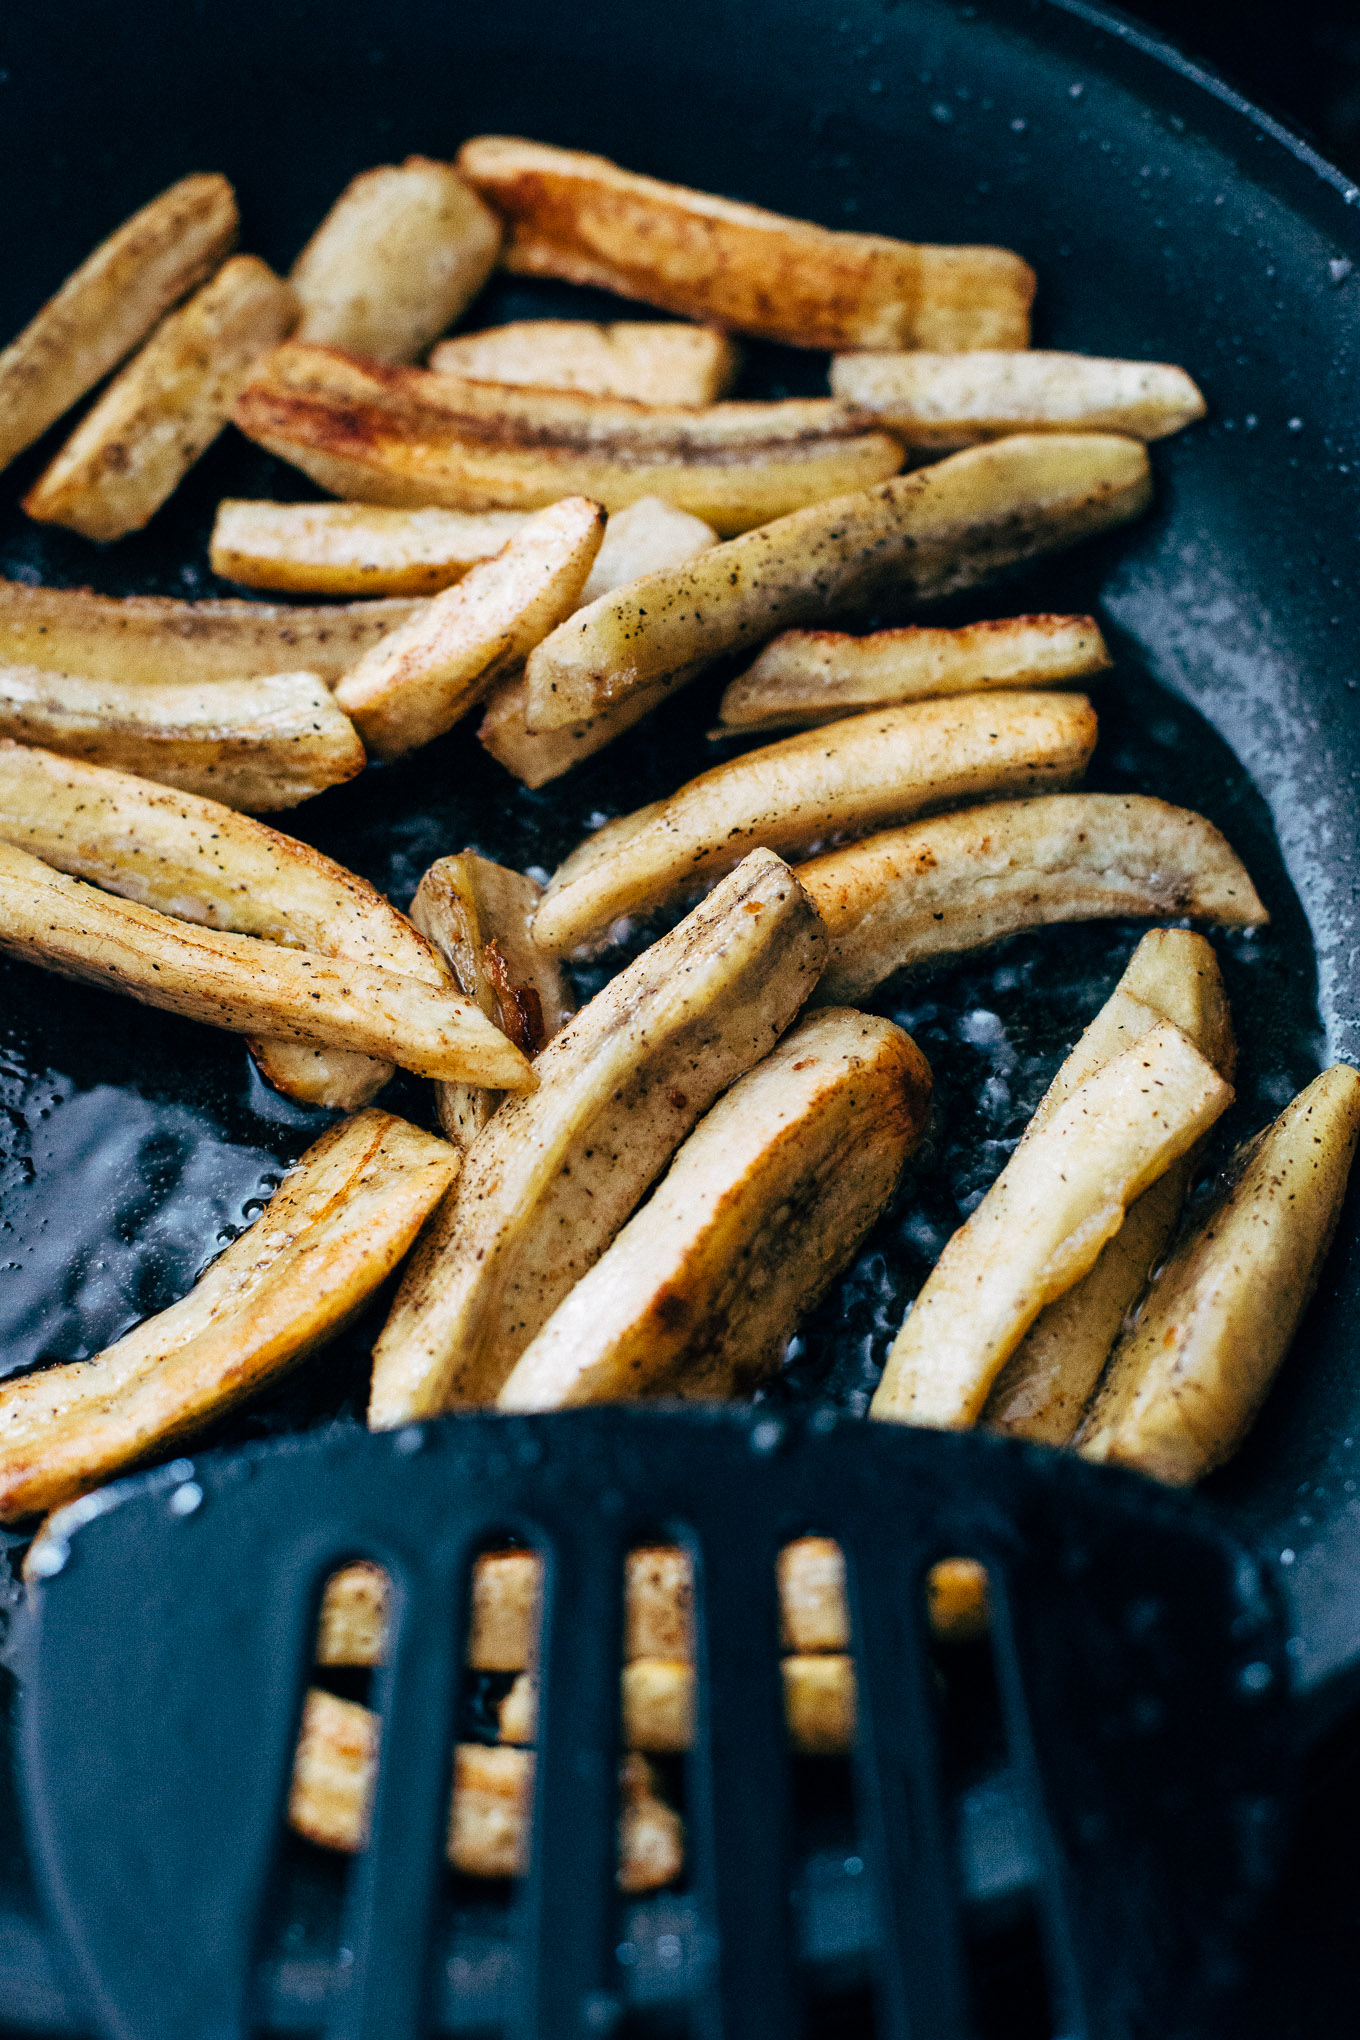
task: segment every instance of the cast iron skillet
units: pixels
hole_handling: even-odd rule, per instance
[[[601,150],[633,166],[843,226],[1019,247],[1039,268],[1038,342],[1184,362],[1207,391],[1211,420],[1157,452],[1158,508],[1140,527],[954,613],[1097,605],[1120,651],[1120,672],[1101,694],[1102,743],[1091,785],[1145,788],[1204,808],[1243,851],[1275,918],[1266,936],[1222,943],[1245,1053],[1235,1134],[1261,1124],[1322,1062],[1356,1055],[1360,1001],[1354,902],[1360,867],[1360,704],[1353,670],[1360,611],[1353,530],[1360,459],[1350,381],[1360,309],[1358,194],[1301,143],[1128,23],[1068,0],[749,1],[460,8],[339,0],[109,8],[78,3],[9,17],[0,83],[0,188],[5,194],[0,333],[13,332],[97,237],[184,171],[220,167],[238,184],[248,245],[283,267],[350,174],[415,149],[446,156],[466,133],[498,129]],[[9,965],[0,982],[5,1244],[0,1322],[10,1366],[87,1353],[178,1293],[323,1123],[264,1092],[235,1042]],[[937,1067],[942,1130],[857,1268],[817,1315],[779,1395],[824,1395],[861,1408],[905,1298],[997,1166],[1071,1037],[1106,993],[1138,931],[1110,926],[1030,937],[968,967],[888,991],[881,1005],[911,1024]],[[1213,1490],[1281,1564],[1294,1618],[1298,1691],[1318,1707],[1337,1703],[1360,1664],[1360,1393],[1350,1328],[1360,1287],[1360,1237],[1350,1215],[1287,1371],[1244,1454]],[[287,823],[406,901],[430,857],[470,842],[515,864],[551,866],[592,822],[648,799],[700,768],[715,682],[556,787],[524,793],[463,733],[297,812]],[[12,505],[50,445],[0,482],[0,572],[121,592],[213,593],[205,536],[220,494],[308,495],[298,478],[230,435],[144,535],[106,552],[29,525]],[[222,1440],[360,1410],[368,1327]],[[821,387],[822,358],[753,347],[746,388],[776,395]],[[585,292],[495,284],[473,321],[608,304]],[[396,1109],[428,1112],[418,1086],[393,1090]]]

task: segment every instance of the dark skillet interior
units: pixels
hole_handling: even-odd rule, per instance
[[[222,168],[241,193],[245,245],[284,267],[350,174],[414,150],[447,156],[466,133],[498,129],[601,150],[637,167],[843,226],[1018,246],[1039,268],[1038,343],[1184,362],[1207,391],[1211,421],[1156,452],[1158,507],[1141,527],[956,609],[958,618],[1028,609],[1097,608],[1119,650],[1118,670],[1099,693],[1102,733],[1091,786],[1154,792],[1202,808],[1244,854],[1274,919],[1261,936],[1221,941],[1243,1051],[1240,1096],[1221,1146],[1263,1122],[1325,1061],[1355,1054],[1359,1003],[1354,946],[1360,710],[1353,670],[1360,615],[1353,532],[1359,457],[1349,384],[1360,299],[1360,225],[1338,178],[1112,24],[1056,4],[714,4],[455,9],[336,0],[189,8],[144,4],[127,10],[77,4],[9,20],[0,95],[0,188],[7,194],[0,333],[14,332],[91,244],[136,205],[188,169]],[[3,1228],[0,1318],[8,1368],[87,1354],[181,1292],[324,1122],[268,1094],[236,1042],[11,964],[0,967]],[[936,1068],[939,1110],[934,1138],[857,1266],[818,1311],[773,1396],[827,1396],[862,1409],[904,1302],[999,1166],[1066,1047],[1106,994],[1139,931],[1123,924],[1050,931],[888,992],[879,1004],[913,1030]],[[283,824],[362,871],[404,906],[430,858],[468,844],[520,867],[551,867],[588,826],[660,794],[706,764],[716,677],[558,786],[528,794],[485,757],[468,730],[299,810]],[[1283,1381],[1240,1460],[1213,1488],[1286,1565],[1301,1683],[1316,1690],[1360,1655],[1360,1387],[1350,1357],[1360,1246],[1351,1216]],[[221,494],[307,496],[301,479],[229,434],[146,533],[106,552],[28,524],[13,505],[50,445],[4,477],[0,572],[122,592],[214,593],[205,540]],[[225,1434],[221,1442],[362,1409],[370,1323]],[[492,285],[470,323],[552,312],[598,316],[612,300],[509,281]],[[744,393],[778,396],[823,388],[824,357],[752,347]],[[426,1088],[402,1079],[388,1095],[395,1108],[428,1118]]]

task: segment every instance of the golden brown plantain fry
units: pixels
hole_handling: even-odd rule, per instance
[[[1086,1457],[1132,1466],[1166,1483],[1189,1484],[1221,1465],[1237,1448],[1262,1405],[1316,1286],[1338,1219],[1360,1130],[1360,1075],[1338,1064],[1315,1079],[1248,1150],[1240,1178],[1209,1216],[1180,1244],[1149,1290],[1136,1319],[1115,1347],[1105,1376],[1074,1443]]]
[[[1212,823],[1188,810],[1146,796],[1075,793],[969,808],[829,852],[797,868],[827,927],[830,957],[817,996],[829,1003],[861,999],[896,969],[971,950],[1029,928],[1060,922],[1141,915],[1183,915],[1231,925],[1261,925],[1268,917],[1241,862]]]
[[[729,337],[715,327],[681,323],[618,322],[602,325],[579,320],[522,320],[440,341],[428,359],[431,370],[476,380],[574,390],[656,404],[709,405],[723,397],[734,383],[740,363],[739,351]]]
[[[840,232],[626,171],[603,157],[490,134],[464,143],[458,165],[511,226],[502,265],[520,274],[547,275],[595,286],[690,317],[802,348],[921,347],[946,349],[1027,346],[1035,274],[1019,256],[1004,248],[915,245],[878,235]]]
[[[1024,350],[1020,351],[850,353],[833,360],[830,379],[833,393],[881,421],[910,447],[946,451],[1019,432],[1092,430],[1118,432],[1149,442],[1175,433],[1206,414],[1203,396],[1184,370],[1167,364],[1105,359],[1074,354]]]
[[[29,667],[0,667],[0,736],[99,764],[117,767],[160,783],[208,796],[234,808],[258,812],[289,808],[355,776],[365,764],[364,747],[322,680],[309,673],[287,673],[251,679],[162,684],[101,681]]]
[[[749,670],[729,684],[720,703],[720,734],[815,726],[854,713],[913,700],[1000,688],[1049,687],[1099,674],[1112,663],[1093,617],[1045,615],[1009,618],[954,628],[910,626],[860,635],[832,631],[786,630],[766,646]]]
[[[499,221],[451,164],[413,155],[401,165],[384,165],[353,178],[296,259],[291,277],[303,307],[301,336],[309,341],[350,348],[385,362],[413,360],[464,311],[493,269],[503,236]]]
[[[186,1296],[90,1360],[54,1366],[0,1388],[0,1519],[8,1521],[58,1506],[205,1426],[339,1333],[399,1262],[459,1166],[455,1150],[392,1115],[372,1110],[330,1129],[289,1173],[261,1217],[223,1252]]]
[[[1070,785],[1081,778],[1096,738],[1096,718],[1085,696],[1035,692],[954,698],[870,713],[776,742],[709,769],[669,798],[608,824],[580,846],[555,873],[533,921],[534,940],[548,951],[561,954],[604,932],[620,916],[663,906],[732,865],[752,843],[793,853],[837,833],[857,834],[934,809],[996,795]]]
[[[966,1426],[977,1420],[998,1373],[1042,1309],[1080,1281],[1121,1225],[1128,1206],[1194,1144],[1232,1100],[1232,1089],[1179,1029],[1164,1021],[1085,1080],[1041,1126],[1026,1136],[977,1209],[950,1240],[897,1335],[869,1413],[876,1418],[941,1426]]]
[[[293,289],[255,256],[237,256],[183,306],[171,313],[97,401],[24,499],[23,508],[35,520],[60,524],[98,542],[109,542],[145,526],[227,424],[234,403],[260,355],[288,337],[300,310]]]
[[[465,1165],[460,1191],[446,1203],[409,1270],[375,1351],[369,1422],[377,1430],[495,1396],[521,1353],[579,1277],[595,1262],[713,1099],[772,1046],[805,1000],[824,960],[824,938],[819,919],[781,858],[759,849],[699,907],[609,983],[539,1055],[534,1110],[507,1099],[477,1141]]]
[[[246,586],[286,592],[352,596],[432,595],[460,580],[473,565],[495,556],[527,521],[522,513],[493,511],[473,514],[437,509],[403,510],[348,503],[278,503],[224,498],[219,504],[211,540],[210,561],[213,573]]]
[[[854,1740],[856,1691],[854,1661],[845,1654],[787,1655],[781,1661],[785,1718],[790,1745],[798,1754],[848,1754]],[[627,1662],[621,1677],[622,1735],[627,1748],[651,1755],[678,1755],[689,1751],[693,1738],[695,1703],[694,1668],[689,1660],[652,1656]],[[499,1733],[503,1744],[528,1745],[536,1739],[537,1683],[534,1673],[521,1672],[497,1710]]]
[[[504,1409],[536,1410],[656,1395],[719,1397],[745,1393],[778,1364],[802,1312],[811,1308],[854,1253],[895,1188],[903,1164],[925,1129],[930,1093],[930,1069],[910,1038],[888,1020],[843,1009],[811,1015],[794,1026],[769,1056],[738,1080],[685,1141],[656,1191],[558,1307],[518,1360],[496,1399]]]
[[[818,504],[710,550],[692,564],[657,575],[595,603],[562,626],[538,648],[528,664],[530,728],[547,730],[582,720],[602,706],[705,657],[749,651],[789,625],[813,624],[881,597],[922,602],[976,586],[1001,568],[1062,548],[1140,515],[1152,497],[1147,449],[1123,437],[1057,434],[1020,436],[975,448],[867,491]]]
[[[435,739],[477,703],[497,680],[520,668],[533,647],[576,606],[604,532],[604,515],[598,504],[581,497],[568,497],[530,518],[495,558],[481,562],[366,654],[336,687],[336,702],[354,721],[370,751],[389,759]]]
[[[235,242],[239,218],[232,186],[218,174],[186,176],[138,211],[92,252],[0,356],[0,467],[6,466],[132,351],[171,306],[214,271]]]

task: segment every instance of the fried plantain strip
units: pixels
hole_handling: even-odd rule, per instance
[[[545,275],[591,285],[689,317],[801,348],[924,347],[946,349],[1027,346],[1035,278],[1028,264],[1007,248],[916,245],[878,235],[829,231],[823,227],[625,171],[604,157],[489,134],[464,143],[458,165],[511,227],[502,265],[518,274]]]
[[[460,580],[475,563],[494,557],[527,521],[522,513],[493,511],[473,514],[437,509],[404,510],[349,503],[279,503],[225,498],[218,506],[209,550],[213,573],[246,586],[292,593],[313,593],[339,596],[432,595]]]
[[[303,306],[301,336],[310,341],[351,348],[382,361],[411,361],[461,314],[494,268],[502,237],[501,223],[451,164],[412,155],[401,166],[385,165],[361,174],[346,187],[296,259],[291,279]]]
[[[829,1003],[860,999],[897,969],[969,951],[1026,929],[1058,922],[1141,915],[1184,915],[1230,925],[1258,926],[1268,918],[1247,873],[1221,834],[1201,816],[1147,796],[1076,793],[970,808],[827,853],[797,868],[827,927],[830,953],[818,996]]]
[[[433,740],[453,725],[507,672],[518,670],[533,647],[576,606],[603,536],[604,515],[598,504],[581,497],[568,497],[530,518],[494,559],[479,563],[366,654],[336,687],[336,702],[353,719],[370,751],[389,759]]]
[[[1096,738],[1096,718],[1085,696],[1036,693],[959,697],[870,713],[786,739],[713,767],[664,801],[608,824],[579,847],[555,873],[533,921],[534,940],[552,953],[564,953],[602,932],[620,915],[660,907],[733,864],[754,842],[791,853],[838,833],[862,833],[894,820],[984,797],[1071,784],[1082,776]]]
[[[768,644],[748,671],[729,684],[719,707],[721,734],[814,726],[849,714],[917,699],[1000,688],[1049,687],[1099,674],[1112,664],[1098,626],[1091,617],[1046,615],[1009,618],[954,628],[911,626],[860,635],[832,631],[786,630]]]
[[[861,493],[817,504],[710,550],[688,565],[655,575],[595,603],[562,626],[537,649],[528,666],[530,728],[547,730],[583,720],[600,707],[705,657],[746,652],[790,625],[815,624],[884,596],[897,602],[930,600],[976,586],[999,570],[1066,546],[1139,516],[1152,498],[1147,449],[1123,437],[1055,434],[1018,436],[971,450]]]
[[[166,311],[216,269],[237,238],[238,214],[232,186],[218,174],[182,178],[128,219],[78,267],[17,338],[0,355],[0,467],[7,466],[138,345]]]
[[[734,382],[740,363],[739,351],[728,336],[713,326],[632,321],[600,325],[579,320],[523,320],[441,341],[429,356],[430,369],[476,380],[574,390],[656,404],[709,405],[724,396]]]
[[[791,1749],[802,1755],[848,1754],[854,1741],[856,1689],[853,1659],[844,1654],[788,1655],[781,1660],[785,1720]],[[625,1664],[621,1679],[622,1736],[627,1748],[650,1755],[680,1755],[692,1747],[695,1715],[695,1679],[693,1663],[684,1659],[642,1657]],[[498,1709],[498,1729],[503,1745],[533,1744],[537,1725],[537,1678],[528,1671],[520,1673]]]
[[[697,909],[614,979],[558,1034],[536,1061],[535,1110],[507,1099],[473,1147],[460,1183],[411,1265],[375,1351],[369,1423],[379,1430],[452,1407],[493,1400],[523,1350],[581,1275],[595,1262],[713,1099],[772,1046],[805,1000],[824,960],[821,921],[780,858],[758,849]]]
[[[1122,1224],[1127,1207],[1191,1147],[1231,1102],[1232,1089],[1180,1029],[1164,1021],[1091,1075],[1016,1150],[978,1208],[950,1240],[895,1339],[869,1413],[877,1418],[941,1426],[966,1426],[977,1420],[994,1380],[1041,1310],[1080,1281]]]
[[[1074,1443],[1089,1458],[1129,1465],[1172,1485],[1191,1484],[1232,1456],[1264,1401],[1318,1281],[1337,1223],[1360,1131],[1360,1075],[1339,1064],[1316,1078],[1249,1149],[1239,1180],[1203,1222],[1180,1244],[1149,1290],[1136,1319],[1115,1347],[1105,1376]]]
[[[801,1314],[815,1304],[879,1216],[925,1126],[930,1092],[930,1069],[910,1038],[889,1021],[845,1009],[805,1017],[762,1062],[739,1079],[684,1142],[656,1191],[558,1307],[518,1360],[496,1399],[505,1410],[547,1409],[660,1394],[717,1398],[746,1392],[778,1365]]]
[[[339,1333],[403,1257],[459,1165],[455,1150],[391,1115],[374,1110],[334,1127],[301,1158],[259,1220],[228,1247],[188,1295],[91,1360],[51,1367],[0,1388],[0,1518],[9,1521],[58,1506],[203,1427]]]
[[[1167,364],[1096,358],[1068,353],[988,350],[968,353],[893,352],[844,354],[831,363],[832,393],[886,425],[911,448],[948,451],[1016,432],[1084,430],[1118,432],[1146,441],[1162,439],[1204,416],[1206,407],[1198,387],[1183,369]]]
[[[300,311],[293,289],[256,257],[236,256],[184,305],[166,318],[90,410],[22,502],[33,519],[65,526],[95,541],[108,542],[144,527],[227,424],[233,405],[261,354],[289,336]]]

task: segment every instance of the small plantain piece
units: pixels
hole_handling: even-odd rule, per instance
[[[1360,1130],[1360,1074],[1339,1064],[1317,1077],[1248,1149],[1240,1177],[1216,1208],[1183,1240],[1151,1285],[1135,1321],[1122,1335],[1074,1444],[1085,1457],[1130,1466],[1166,1483],[1189,1485],[1226,1461],[1238,1447],[1263,1403],[1315,1288],[1337,1223]]]
[[[289,1173],[259,1219],[228,1246],[186,1296],[90,1360],[54,1366],[0,1387],[0,1520],[11,1521],[57,1506],[196,1433],[338,1335],[400,1261],[458,1168],[458,1156],[445,1143],[384,1112],[371,1110],[331,1128]]]
[[[740,352],[726,334],[714,326],[628,321],[601,325],[579,320],[522,320],[440,341],[427,363],[432,370],[476,380],[573,390],[655,404],[710,405],[727,394],[740,368]]]
[[[1146,442],[1172,435],[1205,415],[1206,406],[1198,387],[1179,366],[1032,350],[983,350],[964,354],[937,352],[872,352],[841,355],[831,363],[831,391],[886,426],[910,448],[944,452],[1017,432],[1086,430],[1123,433]]]
[[[999,247],[916,245],[878,235],[837,231],[626,171],[603,157],[506,136],[485,135],[464,143],[458,165],[510,225],[502,265],[515,273],[555,277],[593,286],[697,320],[802,348],[930,347],[944,349],[1027,346],[1035,273],[1016,253]]]
[[[828,926],[829,963],[817,995],[829,1003],[862,998],[897,969],[970,951],[1029,928],[1070,921],[1143,915],[1188,916],[1227,925],[1257,926],[1268,918],[1245,869],[1218,830],[1199,814],[1147,796],[1075,793],[969,808],[835,850],[797,868]]]
[[[805,1017],[761,1063],[741,1077],[692,1132],[649,1200],[566,1297],[520,1358],[496,1399],[502,1409],[526,1411],[662,1395],[711,1398],[747,1393],[778,1365],[801,1314],[813,1306],[855,1252],[887,1201],[925,1126],[930,1096],[930,1069],[910,1038],[889,1021],[845,1009]]]
[[[928,811],[986,797],[1071,785],[1081,778],[1095,743],[1097,718],[1085,696],[1035,692],[952,698],[870,713],[776,742],[711,768],[670,797],[608,824],[584,842],[555,873],[533,922],[534,941],[553,953],[565,953],[606,930],[620,916],[663,906],[734,864],[752,843],[794,854],[836,833],[859,834]]]
[[[1004,568],[1068,546],[1140,516],[1152,498],[1147,449],[1126,437],[1024,434],[961,453],[905,476],[795,512],[592,604],[547,638],[528,662],[528,726],[546,731],[583,720],[613,701],[707,657],[749,653],[789,626],[814,625],[882,598],[921,603],[976,587]]]
[[[853,1745],[856,1708],[855,1666],[850,1655],[826,1654],[784,1656],[781,1665],[785,1718],[790,1748],[800,1755],[848,1755]],[[649,1656],[627,1662],[621,1677],[622,1737],[627,1748],[650,1755],[682,1755],[692,1747],[695,1715],[695,1674],[691,1660]],[[502,1744],[525,1745],[535,1742],[537,1721],[537,1681],[534,1673],[521,1672],[498,1708],[498,1731]]]
[[[710,897],[613,980],[558,1034],[537,1059],[534,1110],[507,1099],[469,1153],[457,1193],[446,1202],[408,1271],[375,1351],[369,1424],[382,1430],[455,1407],[493,1401],[520,1355],[569,1290],[603,1252],[686,1135],[718,1095],[772,1047],[804,1002],[825,959],[819,918],[780,857],[756,849]]]
[[[437,509],[402,510],[350,503],[283,503],[225,498],[218,506],[209,550],[213,573],[246,586],[283,592],[351,596],[433,595],[461,580],[473,565],[494,557],[527,521],[522,513],[493,511],[473,514]]]

